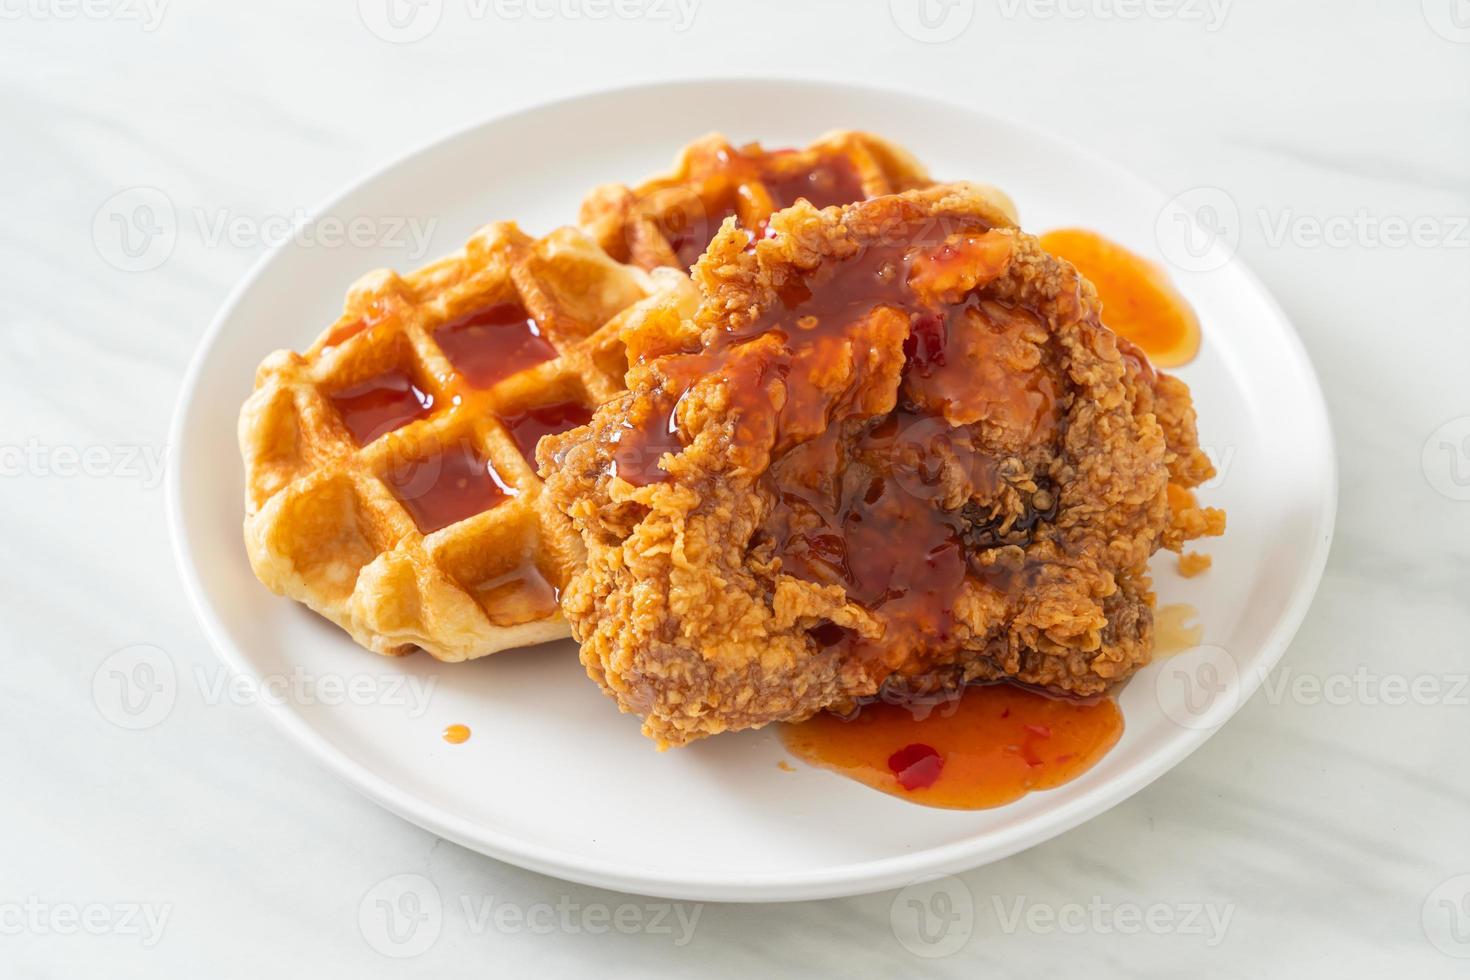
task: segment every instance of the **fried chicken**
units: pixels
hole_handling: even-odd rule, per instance
[[[1224,514],[1197,506],[1190,490],[1213,472],[1198,446],[1189,391],[1104,327],[1092,285],[1016,227],[1006,202],[976,186],[954,183],[819,211],[803,201],[773,216],[759,241],[729,219],[692,272],[703,299],[693,321],[656,308],[629,327],[629,392],[600,408],[589,425],[543,440],[538,451],[547,519],[572,523],[588,552],[561,600],[589,673],[661,746],[854,706],[873,696],[919,696],[971,682],[1009,679],[1071,696],[1103,693],[1150,660],[1153,622],[1148,562],[1155,550],[1223,530]]]

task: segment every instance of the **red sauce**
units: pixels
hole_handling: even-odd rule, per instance
[[[808,200],[814,207],[820,208],[851,203],[864,199],[865,195],[860,175],[854,165],[846,157],[831,157],[820,160],[812,169],[783,175],[767,176],[766,183],[777,209],[788,207],[801,198]]]
[[[1088,703],[1056,699],[1009,684],[968,687],[956,699],[909,706],[879,702],[865,705],[851,721],[826,713],[799,724],[783,726],[782,739],[789,750],[804,761],[836,771],[888,793],[929,806],[979,810],[1007,804],[1032,791],[1056,787],[1086,772],[1120,739],[1124,718],[1112,699],[1101,699]]]
[[[666,196],[656,202],[657,223],[684,268],[694,265],[726,218],[735,216],[759,238],[772,211],[786,208],[803,198],[819,208],[856,202],[866,197],[860,174],[850,160],[841,156],[820,156],[808,166],[793,165],[801,152],[788,149],[767,151],[756,144],[720,150],[713,158],[698,190],[678,198]],[[770,197],[769,204],[751,188],[762,184]],[[657,195],[669,195],[671,191],[659,191]]]
[[[382,435],[430,415],[434,404],[434,397],[419,387],[408,374],[400,370],[394,370],[332,393],[329,398],[358,445],[366,445]]]
[[[518,491],[496,471],[492,464],[467,442],[451,447],[440,453],[395,467],[385,474],[385,479],[410,513],[422,533],[428,534],[483,512],[516,495]]]
[[[685,447],[676,418],[677,396],[667,395],[651,403],[648,417],[619,431],[610,474],[638,486],[666,481],[669,475],[658,463],[665,454],[679,452]]]
[[[776,463],[771,473],[783,491],[766,525],[787,572],[810,581],[842,585],[851,599],[870,611],[879,611],[888,625],[884,640],[867,640],[845,629],[834,636],[854,656],[882,661],[910,649],[908,638],[921,645],[943,650],[953,644],[955,623],[953,599],[961,590],[967,574],[966,516],[963,510],[944,510],[915,495],[910,488],[922,485],[922,472],[893,466],[903,448],[915,448],[934,433],[923,416],[895,411],[872,426],[846,459],[846,466],[839,465],[839,440],[834,430],[797,447]]]
[[[537,445],[542,437],[561,433],[585,424],[592,418],[593,410],[579,402],[562,402],[529,409],[522,413],[502,419],[523,456],[534,469],[536,465],[535,454]]]
[[[474,388],[486,388],[525,369],[555,357],[557,352],[542,335],[538,324],[518,302],[504,302],[487,307],[445,324],[435,331],[434,338],[461,377]]]
[[[1161,367],[1176,367],[1187,363],[1197,355],[1202,339],[1197,315],[1161,267],[1097,233],[1080,229],[1063,229],[1042,234],[1040,241],[1044,249],[1072,263],[1095,286],[1103,307],[1103,321],[1113,331],[1139,347],[1153,363]]]
[[[734,190],[732,189],[708,201],[693,196],[682,206],[665,212],[659,222],[661,229],[678,258],[681,268],[691,268],[703,253],[724,221],[737,213]]]
[[[617,473],[630,483],[643,485],[668,479],[657,463],[663,452],[676,452],[683,447],[676,416],[677,400],[696,381],[710,374],[719,374],[729,387],[743,425],[741,437],[758,442],[778,421],[769,408],[766,381],[772,377],[787,377],[800,353],[808,356],[802,368],[848,340],[845,330],[883,304],[899,305],[908,299],[904,278],[904,257],[902,248],[874,246],[850,261],[835,263],[818,273],[824,280],[816,290],[801,280],[791,280],[780,297],[780,305],[749,321],[731,319],[706,349],[695,352],[679,352],[660,359],[660,368],[668,380],[658,405],[667,411],[653,411],[621,440],[617,460]],[[813,416],[813,410],[826,414],[821,399],[792,397],[782,411],[804,416],[803,434],[824,430],[824,419]],[[774,331],[782,342],[790,335],[800,338],[800,346],[766,356],[765,351],[751,351],[743,342]],[[814,325],[805,329],[798,321]]]

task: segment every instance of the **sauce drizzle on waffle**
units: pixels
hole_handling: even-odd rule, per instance
[[[466,382],[476,388],[487,388],[500,381],[544,361],[554,358],[557,352],[544,338],[536,321],[517,303],[506,302],[492,305],[459,318],[439,328],[434,335],[434,340]]]
[[[502,419],[510,434],[525,459],[534,466],[536,447],[543,436],[558,434],[588,423],[594,411],[588,406],[578,401],[567,401],[529,408],[524,412]]]
[[[642,304],[663,300],[693,311],[693,286],[673,269],[646,271],[614,261],[582,233],[569,227],[535,240],[509,222],[486,226],[459,252],[408,274],[373,272],[351,288],[342,315],[305,354],[277,351],[259,367],[256,389],[241,412],[240,440],[247,471],[245,539],[260,580],[338,623],[363,645],[384,654],[404,654],[418,647],[451,662],[568,635],[555,600],[580,554],[580,541],[542,521],[534,504],[543,487],[532,461],[539,436],[581,424],[598,405],[621,392],[628,361],[619,335],[623,319]]]
[[[803,148],[765,149],[757,142],[736,147],[720,134],[712,134],[685,147],[671,173],[631,188],[613,183],[594,190],[583,203],[580,224],[615,258],[646,268],[672,266],[686,270],[694,264],[728,217],[760,238],[771,215],[803,198],[819,208],[849,203],[932,184],[922,165],[904,150],[868,133],[835,130]]]
[[[380,437],[409,423],[429,416],[434,406],[434,397],[402,370],[393,369],[368,380],[333,393],[330,399],[358,445],[365,445]]]
[[[482,457],[472,444],[465,442],[439,453],[396,467],[385,474],[385,479],[412,516],[420,531],[430,534],[486,511],[518,495],[518,489],[496,470],[493,462]]]
[[[539,439],[586,422],[592,410],[621,392],[627,367],[621,324],[649,304],[693,314],[697,294],[686,272],[728,213],[757,229],[773,211],[801,197],[823,205],[930,183],[922,167],[903,150],[867,134],[838,131],[802,149],[769,151],[711,136],[686,147],[675,173],[632,189],[612,185],[592,193],[582,211],[581,225],[532,239],[510,222],[486,226],[460,251],[407,274],[373,272],[351,287],[342,314],[303,355],[280,350],[260,364],[254,392],[242,409],[239,436],[247,473],[245,537],[253,568],[263,583],[339,624],[368,649],[397,656],[421,647],[442,660],[457,661],[569,634],[555,603],[583,551],[577,535],[537,513],[543,485],[534,461]]]

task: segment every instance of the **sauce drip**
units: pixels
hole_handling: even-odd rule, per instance
[[[511,571],[489,577],[476,584],[472,590],[491,622],[498,626],[507,627],[542,619],[555,613],[558,608],[559,590],[550,583],[534,563],[527,562]]]
[[[466,442],[450,447],[441,453],[404,463],[389,470],[383,477],[409,512],[422,533],[429,534],[485,511],[516,495],[518,491],[470,444]]]
[[[375,300],[362,315],[355,319],[338,325],[328,334],[321,348],[323,354],[370,328],[375,326],[383,320],[386,314],[380,302]]]
[[[1163,268],[1097,233],[1080,229],[1061,229],[1040,236],[1042,248],[1072,263],[1096,288],[1103,307],[1102,319],[1111,330],[1140,347],[1153,363],[1161,367],[1175,367],[1188,363],[1197,355],[1201,342],[1200,324],[1194,311],[1170,280]]]
[[[451,744],[461,744],[467,741],[471,735],[471,731],[469,727],[461,724],[453,724],[448,726],[443,730],[442,737],[445,742]]]
[[[616,434],[617,445],[609,474],[639,486],[666,481],[669,475],[658,463],[666,453],[680,453],[684,446],[676,415],[678,394],[663,391],[649,403],[647,414],[638,422],[628,423]]]
[[[381,436],[414,421],[428,417],[434,405],[434,397],[418,386],[408,374],[400,370],[391,371],[332,393],[329,398],[356,442],[362,447]]]
[[[726,148],[717,153],[699,190],[680,196],[672,188],[655,192],[653,201],[659,227],[685,268],[694,265],[726,218],[734,216],[758,238],[764,236],[766,222],[772,212],[786,208],[803,198],[819,208],[859,201],[866,197],[860,174],[850,160],[840,155],[821,155],[805,167],[798,162],[800,151],[785,149],[768,151],[755,144],[739,148]]]
[[[846,157],[828,157],[820,160],[809,170],[783,174],[773,174],[766,179],[766,184],[777,210],[783,209],[804,198],[818,209],[861,201],[865,196],[861,178],[855,166]],[[773,158],[780,159],[779,155],[772,153]]]
[[[1198,616],[1198,610],[1190,604],[1178,603],[1159,607],[1155,612],[1154,658],[1161,659],[1175,655],[1200,644],[1203,636],[1203,626],[1194,622]]]
[[[434,339],[461,377],[473,388],[486,388],[505,378],[556,356],[556,351],[542,335],[538,324],[518,302],[502,302],[476,311],[446,324],[435,331]]]
[[[909,706],[880,702],[865,705],[851,721],[825,713],[798,724],[783,726],[782,739],[789,751],[806,762],[835,771],[887,793],[928,806],[958,809],[986,809],[1012,802],[1032,791],[1056,787],[1088,771],[1121,737],[1124,719],[1113,700],[1104,698],[1089,703],[1057,699],[1007,683],[965,688],[956,699]]]
[[[669,241],[683,270],[692,267],[703,253],[724,221],[737,214],[734,189],[730,189],[707,201],[696,197],[685,199],[680,206],[666,212],[659,222],[661,230]]]
[[[542,437],[561,433],[585,424],[592,418],[593,410],[579,402],[571,401],[531,408],[522,413],[502,419],[523,456],[534,470],[536,465],[535,454],[537,445]]]

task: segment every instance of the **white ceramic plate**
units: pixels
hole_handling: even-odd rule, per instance
[[[1335,467],[1329,426],[1317,381],[1291,326],[1261,285],[1217,243],[1189,254],[1167,238],[1176,223],[1164,195],[1087,151],[987,115],[912,95],[820,83],[730,80],[641,87],[577,98],[491,121],[426,146],[347,190],[318,214],[372,219],[385,244],[327,247],[303,238],[269,254],[231,296],[205,337],[183,387],[172,437],[169,478],[171,525],[184,581],[208,635],[230,666],[258,681],[280,676],[351,681],[370,704],[345,703],[326,686],[268,708],[296,744],[376,802],[437,834],[497,858],[576,881],[652,895],[693,900],[794,900],[872,891],[992,861],[1052,837],[1125,799],[1173,766],[1218,728],[1282,654],[1305,613],[1326,559],[1335,511]],[[276,347],[302,349],[338,314],[346,285],[374,267],[411,268],[457,247],[480,223],[510,217],[535,234],[572,221],[584,191],[609,179],[633,182],[666,169],[679,146],[711,129],[771,146],[798,144],[836,127],[870,129],[911,148],[937,177],[990,180],[1014,196],[1028,230],[1078,225],[1104,232],[1140,252],[1211,271],[1172,272],[1203,320],[1202,355],[1180,373],[1194,389],[1202,440],[1222,464],[1223,476],[1206,497],[1229,511],[1229,535],[1207,546],[1216,568],[1198,580],[1179,579],[1165,556],[1156,562],[1161,600],[1198,606],[1210,646],[1154,665],[1121,693],[1127,733],[1103,762],[1074,782],[989,812],[944,811],[912,805],[822,770],[777,767],[786,756],[774,731],[724,736],[662,754],[586,679],[570,642],[508,652],[466,665],[374,657],[298,605],[268,593],[251,575],[241,540],[243,474],[234,438],[237,413],[261,357]],[[431,250],[415,255],[390,230],[400,217],[434,222]],[[439,734],[451,722],[472,727],[470,742],[447,746]],[[430,690],[426,709],[395,684],[400,674]]]

